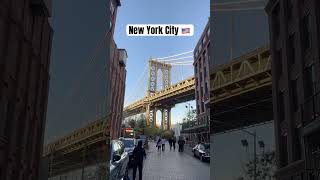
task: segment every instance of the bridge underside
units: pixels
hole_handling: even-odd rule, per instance
[[[52,154],[52,160],[50,163],[51,157],[48,157],[49,161],[50,168],[49,171],[49,176],[53,177],[57,175],[60,175],[66,173],[92,165],[97,165],[103,163],[107,163],[108,159],[107,155],[109,154],[108,151],[109,150],[105,141],[100,141],[100,142],[93,144],[92,144],[86,148],[86,147],[76,150],[66,154],[59,152]]]
[[[189,101],[194,100],[195,94],[195,90],[193,89],[190,90],[182,94],[178,94],[170,98],[161,100],[154,104],[155,107],[172,107],[176,105],[177,104]]]
[[[250,91],[237,96],[232,97],[219,102],[214,103],[211,108],[211,120],[210,127],[211,134],[219,133],[233,129],[239,128],[269,121],[273,120],[272,94],[271,85],[267,85],[253,91]]]

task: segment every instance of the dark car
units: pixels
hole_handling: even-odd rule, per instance
[[[192,150],[193,153],[195,157],[197,157],[202,161],[210,161],[210,144],[206,143],[199,143],[201,144],[197,144]]]
[[[136,143],[136,140],[133,138],[120,138],[120,139],[123,143],[125,147],[125,151],[128,153],[129,157],[129,164],[131,167],[132,163],[133,155],[133,151],[135,147]]]
[[[112,140],[110,146],[111,146],[110,167],[110,179],[113,180],[120,180],[127,179],[128,177],[128,168],[129,156],[127,152],[125,151],[125,147],[122,141],[118,140]]]

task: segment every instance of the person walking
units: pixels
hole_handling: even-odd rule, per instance
[[[164,137],[161,141],[162,147],[162,151],[165,151],[165,145],[166,141]]]
[[[156,146],[158,149],[158,153],[161,149],[162,143],[161,140],[161,139],[160,136],[157,142]]]
[[[179,152],[183,152],[184,151],[184,147],[185,141],[183,138],[184,137],[179,137],[178,143],[179,147]]]
[[[169,140],[170,151],[171,151],[173,143],[173,141],[172,136]]]
[[[174,151],[175,151],[176,143],[176,137],[174,135],[173,140],[172,142]]]
[[[184,150],[184,146],[186,142],[183,137],[182,140],[182,153]]]
[[[143,163],[143,159],[146,158],[146,153],[143,147],[142,146],[142,141],[139,141],[137,147],[134,148],[133,153],[133,180],[135,180],[136,176],[137,167],[139,170],[139,180],[142,180],[142,173]]]

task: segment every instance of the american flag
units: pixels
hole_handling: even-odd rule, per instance
[[[190,33],[190,28],[182,28],[182,34],[186,34]]]

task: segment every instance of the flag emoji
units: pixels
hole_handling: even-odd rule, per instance
[[[190,28],[182,28],[182,34],[189,34],[190,32]]]

